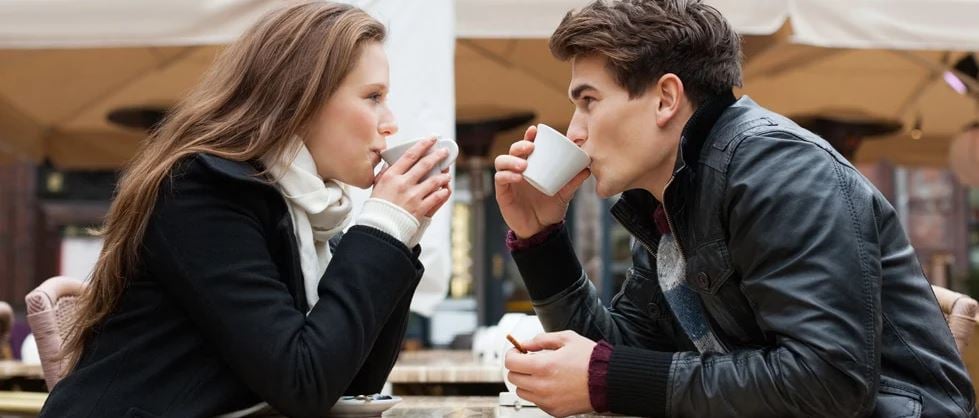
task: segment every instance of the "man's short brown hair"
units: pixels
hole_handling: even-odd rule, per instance
[[[550,39],[550,48],[553,56],[565,61],[577,56],[596,55],[607,57],[609,69],[617,81],[633,98],[641,96],[649,86],[658,81],[661,76],[668,73],[676,74],[683,82],[687,96],[696,106],[709,96],[723,93],[741,85],[741,39],[724,17],[716,9],[697,0],[624,0],[616,1],[598,0],[583,8],[567,14]]]

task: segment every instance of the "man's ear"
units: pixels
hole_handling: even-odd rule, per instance
[[[665,128],[680,110],[685,98],[684,87],[682,82],[676,74],[668,73],[660,77],[656,84],[652,87],[659,100],[656,113],[656,123],[659,128]]]

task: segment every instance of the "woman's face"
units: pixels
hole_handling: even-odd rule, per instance
[[[314,118],[308,134],[304,141],[316,164],[318,174],[325,179],[332,179],[361,188],[369,188],[374,182],[374,167],[381,161],[380,152],[386,148],[386,137],[396,133],[397,127],[392,113],[386,103],[389,86],[389,75],[388,60],[380,42],[371,42],[364,45],[356,64],[337,89]]]

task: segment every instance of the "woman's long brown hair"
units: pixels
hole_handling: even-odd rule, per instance
[[[224,51],[201,81],[172,111],[125,169],[103,227],[104,244],[87,289],[81,297],[76,326],[71,329],[61,352],[73,369],[93,332],[115,309],[126,285],[126,279],[135,273],[141,243],[162,182],[180,160],[196,153],[205,153],[236,161],[254,161],[265,157],[278,158],[297,144],[294,135],[302,135],[305,128],[353,67],[366,42],[385,40],[385,27],[361,10],[348,5],[319,1],[291,5],[267,14]]]

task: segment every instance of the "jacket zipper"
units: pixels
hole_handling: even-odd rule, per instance
[[[679,237],[676,232],[676,229],[674,225],[667,209],[666,198],[666,192],[669,188],[675,178],[675,174],[671,176],[671,177],[664,189],[663,200],[663,212],[670,230],[679,249],[681,259],[686,267],[687,262],[684,249]]]
[[[664,191],[664,211],[671,233],[680,250],[680,255],[685,265],[686,263],[686,256],[682,245],[675,231],[675,227],[665,207],[665,189],[668,189],[675,177],[673,174],[668,182]],[[630,223],[632,222],[627,222],[619,216],[617,214],[616,217],[620,222],[636,239],[650,254],[657,254],[659,251],[653,251],[649,243],[646,242]]]

